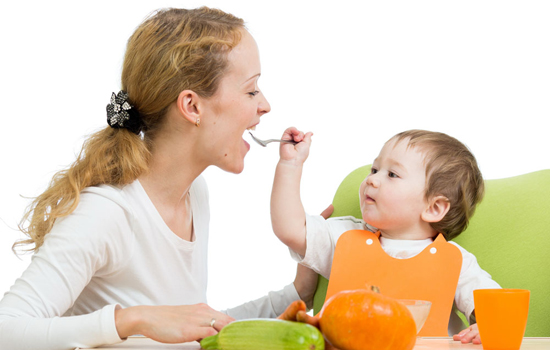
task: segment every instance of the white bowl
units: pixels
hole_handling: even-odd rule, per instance
[[[428,317],[432,303],[430,301],[416,300],[402,299],[397,300],[406,305],[411,313],[416,324],[417,334],[421,329]]]

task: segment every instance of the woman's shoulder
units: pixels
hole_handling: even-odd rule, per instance
[[[124,261],[132,251],[135,239],[132,227],[132,210],[123,194],[123,188],[104,185],[100,185],[86,188],[81,192],[78,204],[75,210],[70,214],[57,220],[48,235],[46,235],[44,244],[40,249],[42,255],[54,256],[59,252],[66,249],[70,249],[74,252],[87,257],[96,262],[99,266],[116,265]]]
[[[201,175],[195,179],[191,186],[190,190],[190,194],[194,199],[194,203],[197,207],[196,209],[202,212],[209,212],[209,194],[207,184],[203,176]]]
[[[131,225],[132,217],[134,216],[132,207],[124,194],[125,188],[108,185],[99,185],[85,188],[81,192],[78,204],[75,210],[69,215],[58,220],[51,233],[62,233],[68,230],[72,236],[86,237],[86,239],[90,239],[111,240],[118,236],[113,234],[115,232],[124,232],[126,237],[131,231]]]
[[[130,210],[131,208],[125,194],[127,186],[132,186],[132,184],[122,187],[104,184],[101,185],[91,186],[82,190],[80,198],[80,202],[90,203],[90,205],[96,204],[101,207],[106,206],[110,208],[115,207],[119,207],[123,210]]]
[[[196,178],[192,184],[191,189],[193,191],[199,195],[204,196],[208,199],[208,187],[205,178],[201,175]]]

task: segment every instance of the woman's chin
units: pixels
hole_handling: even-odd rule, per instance
[[[244,157],[243,157],[239,159],[234,159],[232,162],[224,164],[225,165],[219,167],[221,168],[225,171],[235,174],[240,174],[244,169]]]
[[[234,167],[234,168],[231,172],[235,174],[241,174],[244,169],[244,162],[242,163],[238,166]]]

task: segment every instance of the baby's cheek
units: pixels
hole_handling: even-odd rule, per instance
[[[363,182],[360,187],[359,194],[359,199],[361,214],[362,212],[364,216],[365,204],[365,193],[364,195],[365,187],[365,183]]]
[[[367,179],[363,180],[360,186],[359,193],[358,193],[361,204],[362,203],[364,195],[366,184],[366,180]]]

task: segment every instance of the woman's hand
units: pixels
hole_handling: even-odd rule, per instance
[[[234,320],[232,317],[212,309],[207,304],[197,304],[193,305],[171,306],[141,306],[131,307],[124,309],[120,308],[115,311],[115,321],[117,330],[121,340],[131,335],[140,334],[162,343],[179,343],[199,340],[209,336],[214,335],[226,325]],[[214,319],[215,323],[211,325]]]
[[[289,127],[284,131],[282,138],[284,140],[292,140],[299,143],[294,145],[287,143],[280,143],[280,159],[283,161],[296,161],[300,165],[304,163],[307,158],[309,154],[309,150],[311,143],[311,136],[314,135],[310,132],[305,134],[294,127]]]
[[[311,316],[307,314],[306,309],[306,305],[302,300],[298,300],[289,305],[283,314],[277,318],[284,320],[300,322],[309,324],[319,329],[320,329],[319,320],[319,315]],[[332,346],[325,338],[325,350],[340,350]]]
[[[327,219],[333,214],[334,210],[334,207],[331,203],[327,208],[322,211],[320,215],[326,220]]]
[[[481,344],[481,341],[477,324],[474,324],[463,330],[459,333],[453,336],[453,340],[457,341],[461,341],[461,343],[468,343],[472,342],[474,344]]]

